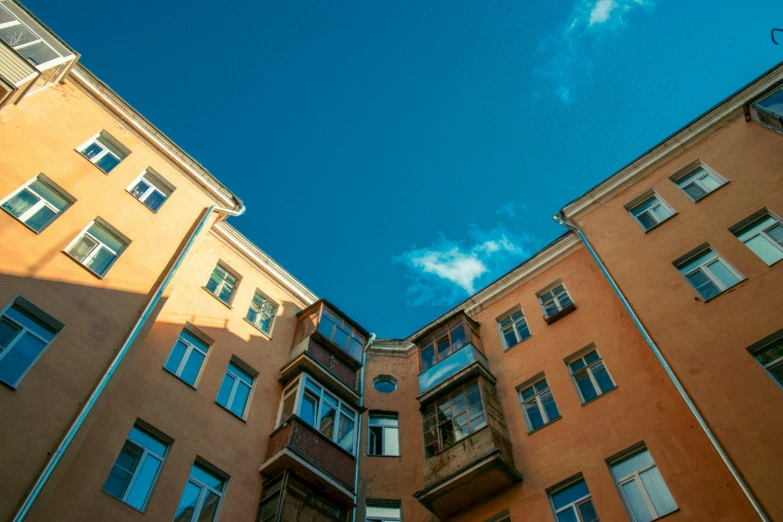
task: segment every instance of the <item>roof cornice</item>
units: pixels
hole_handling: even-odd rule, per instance
[[[317,296],[313,293],[292,275],[237,230],[225,221],[217,221],[210,231],[219,239],[256,268],[271,278],[290,294],[303,308],[312,304],[318,300]]]
[[[237,208],[241,202],[233,193],[223,185],[206,169],[158,129],[105,84],[78,62],[67,75],[75,84],[108,112],[120,120],[127,126],[141,139],[167,159],[170,163],[198,186],[219,205]]]
[[[667,138],[616,173],[583,195],[563,207],[562,212],[568,218],[577,220],[618,194],[679,154],[707,137],[727,123],[743,115],[745,106],[783,80],[783,62],[782,62],[721,102]]]

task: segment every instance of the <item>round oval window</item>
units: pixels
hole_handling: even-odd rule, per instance
[[[390,393],[396,390],[397,386],[397,380],[390,376],[377,376],[373,381],[373,385],[376,390],[382,393]]]

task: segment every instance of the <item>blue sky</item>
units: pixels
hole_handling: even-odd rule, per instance
[[[71,2],[28,0],[25,4],[83,55],[83,63],[214,174],[248,204],[248,212],[231,223],[318,294],[331,300],[379,337],[404,337],[517,264],[563,232],[551,217],[559,208],[782,59],[783,47],[771,44],[770,27],[783,24],[783,4],[779,0],[698,2],[690,0],[451,1],[399,0],[391,2],[239,1],[224,5],[185,0],[135,4],[80,0],[77,10]]]

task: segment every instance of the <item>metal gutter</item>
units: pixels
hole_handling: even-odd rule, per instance
[[[177,271],[213,212],[219,212],[232,216],[238,216],[244,213],[245,207],[240,202],[235,210],[214,205],[207,207],[206,211],[157,289],[154,293],[128,336],[122,345],[114,359],[104,374],[51,457],[18,511],[11,521],[20,522],[24,520],[54,471],[61,459],[100,397],[147,321]]]
[[[362,365],[360,373],[360,392],[359,409],[357,445],[356,464],[354,487],[354,508],[352,514],[353,521],[356,522],[356,515],[359,482],[358,484],[360,460],[362,448],[361,439],[362,441],[363,424],[362,420],[363,414],[365,377],[365,370],[367,355],[367,351],[376,339],[375,334],[370,334],[368,341],[363,351],[362,358]],[[368,423],[369,421],[369,413],[368,415]]]

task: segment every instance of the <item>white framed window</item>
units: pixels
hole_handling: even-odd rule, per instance
[[[368,420],[368,455],[377,456],[400,456],[399,439],[399,422],[398,415],[393,413],[370,413]]]
[[[783,128],[783,88],[779,87],[751,105],[758,120],[767,125],[775,128],[779,130]]]
[[[80,153],[104,172],[108,174],[113,169],[130,154],[130,150],[125,147],[106,131],[102,131],[92,137],[83,144],[77,148]]]
[[[225,266],[220,261],[215,267],[207,283],[205,288],[217,298],[227,304],[231,303],[234,293],[238,283],[238,278]]]
[[[750,349],[751,353],[762,366],[779,385],[783,386],[783,332],[778,332],[776,340],[762,342],[760,347],[755,347]]]
[[[520,307],[515,308],[496,319],[505,351],[530,337],[531,334],[523,312]]]
[[[174,191],[174,187],[152,169],[148,168],[129,185],[126,190],[153,212],[157,212],[163,204]]]
[[[356,410],[349,406],[327,390],[308,374],[302,373],[298,379],[286,388],[283,395],[277,425],[279,426],[291,416],[295,414],[303,421],[317,430],[323,435],[337,444],[351,454],[355,456],[356,446],[356,429],[358,416]]]
[[[574,383],[580,396],[582,403],[586,403],[607,392],[613,389],[615,385],[598,352],[593,348],[582,355],[572,359],[567,363]]]
[[[216,402],[240,418],[244,419],[253,387],[255,376],[236,361],[232,360],[228,366],[216,400]]]
[[[103,486],[104,491],[132,507],[143,512],[146,508],[152,490],[158,477],[167,453],[171,441],[165,441],[139,426],[134,425]]]
[[[0,2],[0,38],[24,58],[36,66],[39,70],[43,71],[74,58],[72,54],[60,52],[51,43],[44,40],[39,33],[39,29],[33,24],[21,21],[18,7],[9,2]]]
[[[541,377],[531,384],[527,385],[522,385],[518,390],[529,432],[535,431],[539,428],[560,417],[557,406],[546,379]]]
[[[677,506],[648,450],[645,448],[629,456],[610,463],[611,472],[619,490],[627,511],[633,522],[646,522],[654,520],[676,510]]]
[[[264,333],[270,336],[274,319],[277,309],[277,304],[273,301],[265,296],[258,290],[256,290],[247,313],[246,319]]]
[[[41,232],[63,212],[75,202],[74,198],[45,176],[40,174],[15,191],[0,202],[0,207],[36,232]]]
[[[643,230],[647,231],[673,216],[675,212],[666,202],[655,193],[651,193],[642,197],[627,205],[626,208]]]
[[[705,301],[717,295],[740,282],[744,277],[726,262],[723,258],[707,246],[700,247],[695,255],[687,254],[684,261],[675,261],[675,265],[701,297]]]
[[[670,178],[694,201],[698,201],[728,182],[725,179],[714,171],[702,164],[694,168],[690,168]]]
[[[566,308],[574,304],[566,288],[561,281],[553,285],[550,285],[551,289],[546,289],[536,293],[545,317],[552,317]]]
[[[64,325],[22,297],[17,295],[5,308],[0,315],[0,381],[15,389],[29,370],[62,329]]]
[[[562,487],[558,487],[549,493],[550,500],[557,522],[598,522],[599,518],[593,505],[589,490],[585,480],[580,476]]]
[[[83,230],[65,249],[65,253],[97,275],[103,277],[131,242],[129,239],[118,231],[104,220],[98,217]]]
[[[175,513],[174,522],[217,522],[228,477],[221,473],[217,473],[197,460],[193,465],[179,504]]]
[[[780,219],[765,209],[761,210],[742,222],[751,221],[746,224],[741,224],[731,228],[730,231],[752,251],[768,265],[772,265],[783,258],[783,224]]]
[[[398,502],[394,503],[386,501],[386,502],[374,504],[369,502],[366,507],[366,522],[401,522],[401,509]]]
[[[206,357],[210,345],[184,327],[164,366],[164,368],[194,388]]]

